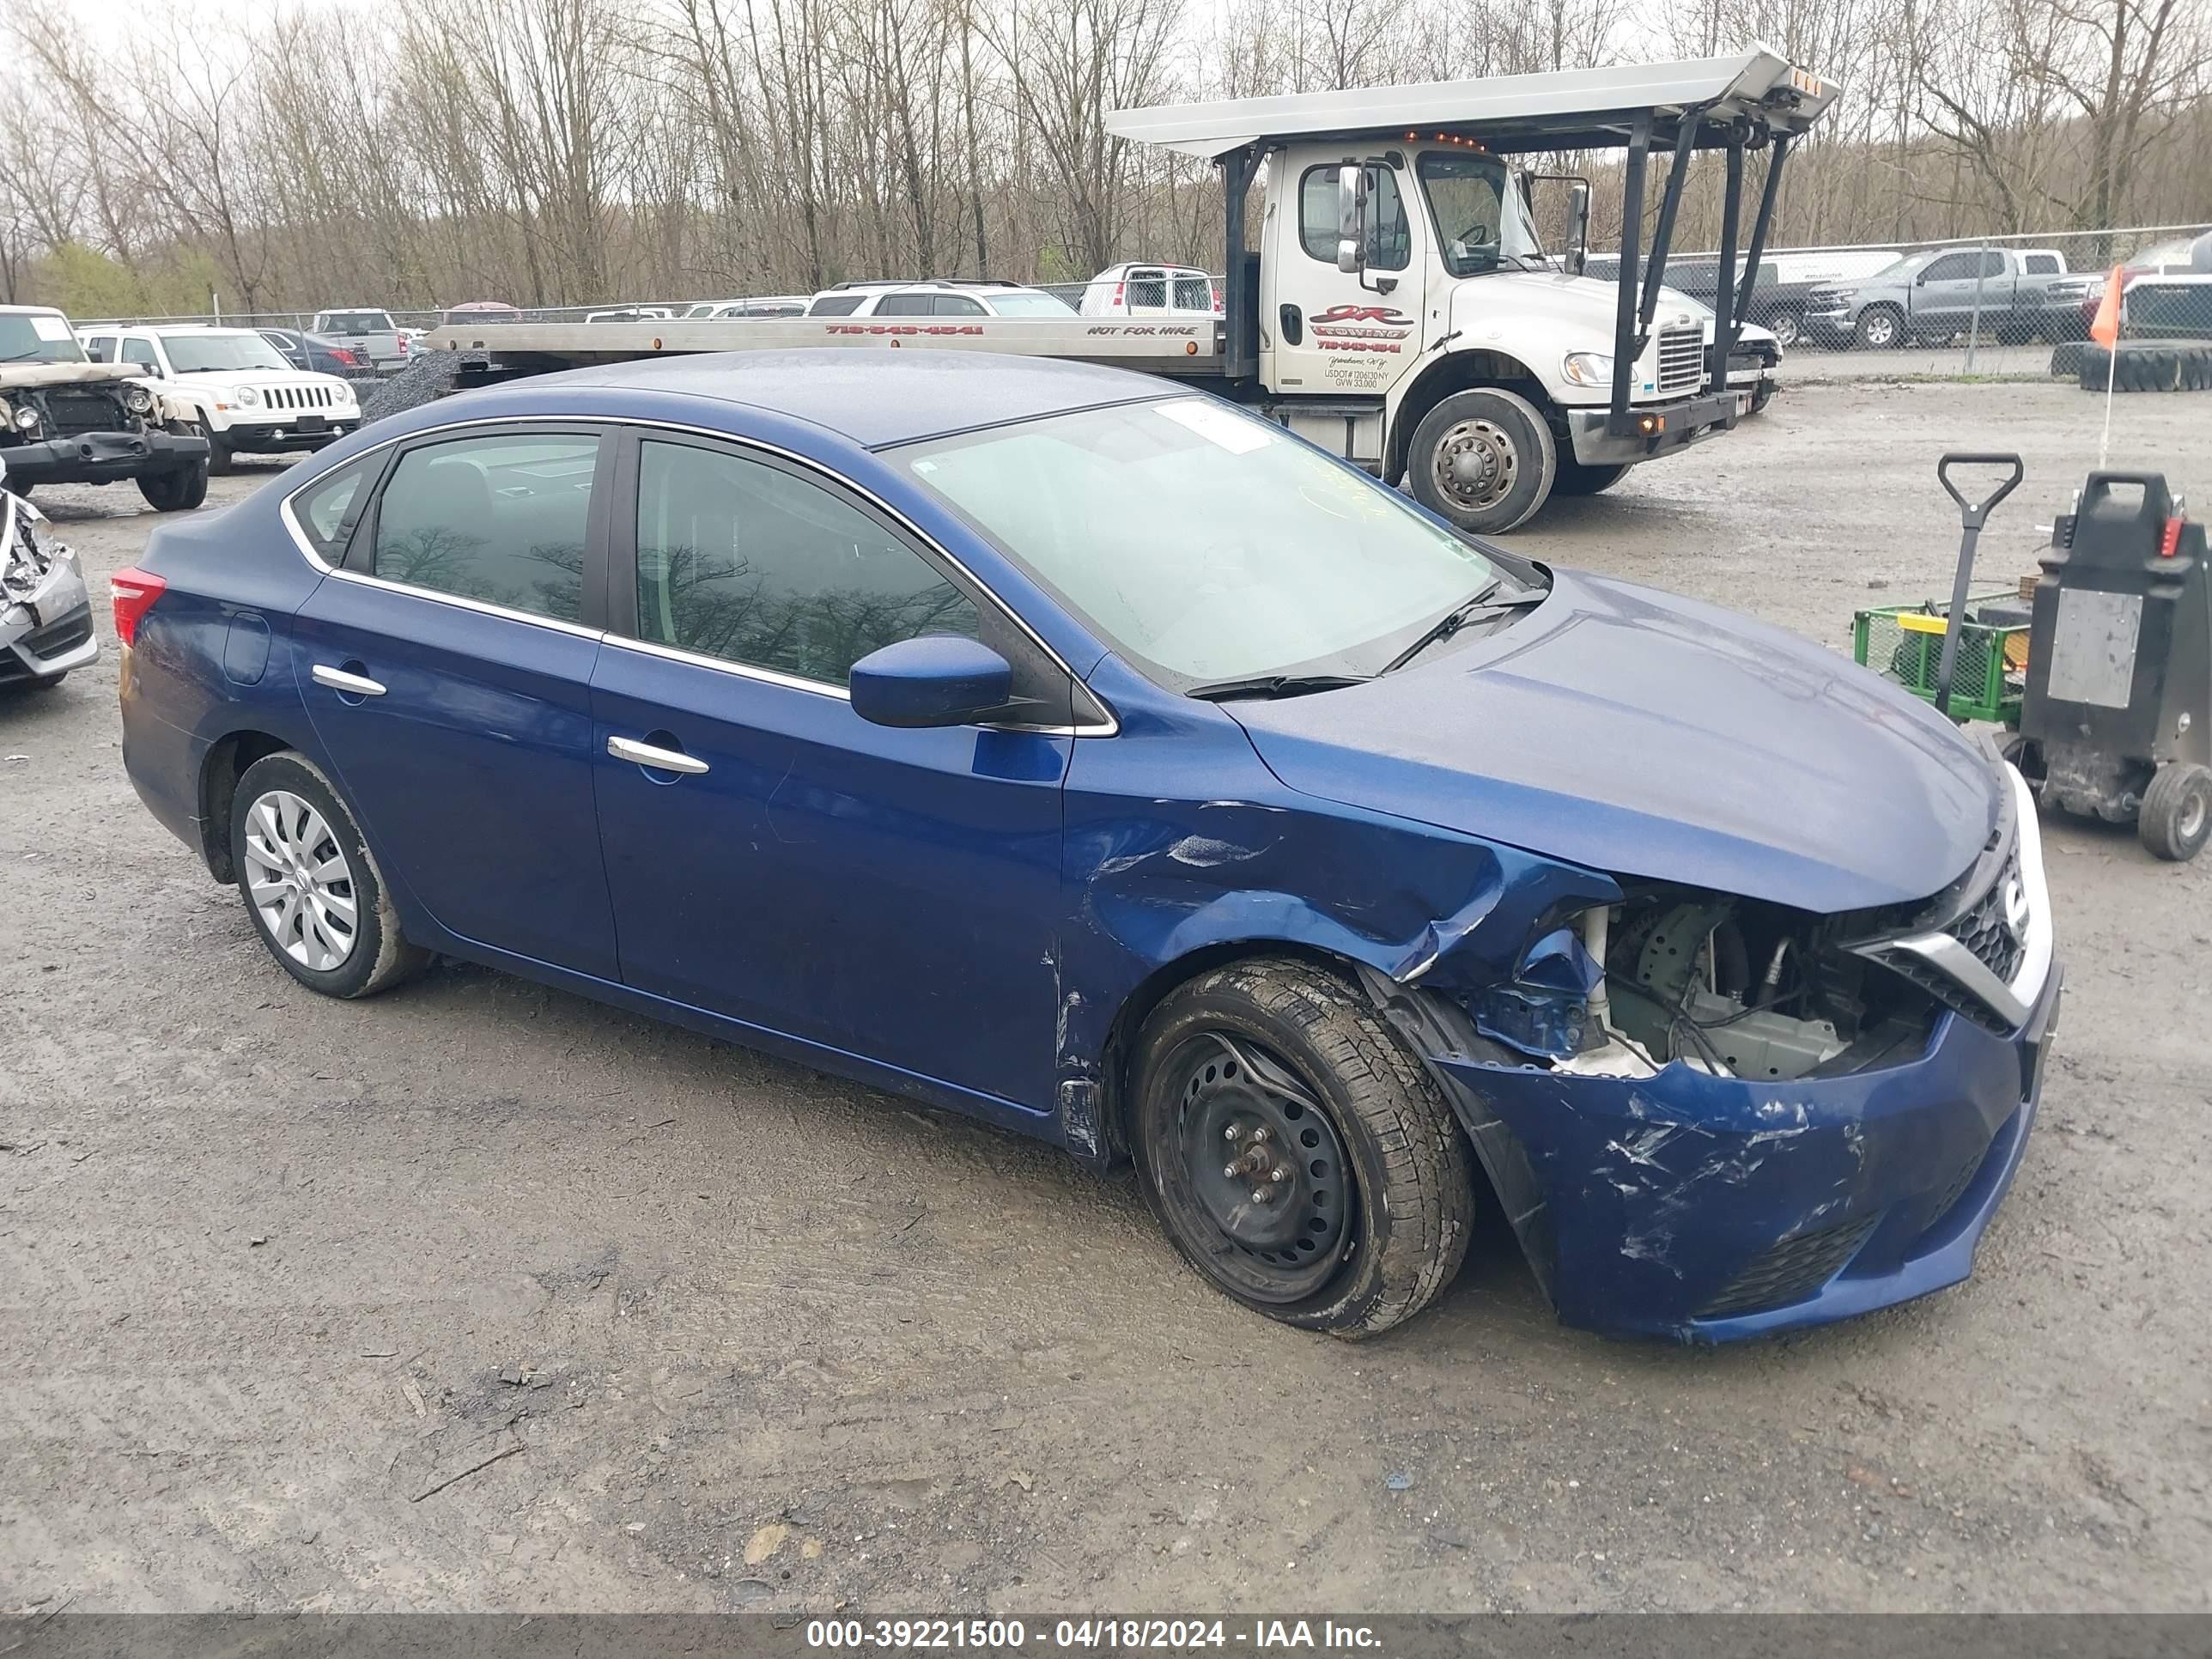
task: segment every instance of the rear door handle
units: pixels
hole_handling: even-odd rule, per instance
[[[709,769],[708,763],[679,750],[669,750],[619,736],[610,736],[606,748],[611,757],[633,763],[653,769],[690,775],[705,775]]]
[[[312,669],[312,678],[315,683],[340,692],[360,696],[380,696],[386,694],[386,686],[372,679],[323,665],[315,665]]]

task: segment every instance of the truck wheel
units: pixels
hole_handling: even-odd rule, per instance
[[[1208,971],[1168,995],[1146,1024],[1133,1054],[1133,1148],[1147,1200],[1177,1249],[1200,1275],[1246,1306],[1291,1326],[1355,1338],[1380,1333],[1421,1310],[1449,1285],[1465,1259],[1474,1199],[1467,1140],[1434,1083],[1370,1005],[1341,977],[1306,961],[1278,957],[1236,962]]]
[[[1477,533],[1502,533],[1525,523],[1541,507],[1553,490],[1559,460],[1554,441],[1541,413],[1523,397],[1499,388],[1484,387],[1449,395],[1419,422],[1409,446],[1409,477],[1416,500],[1465,530]]]
[[[1860,348],[1873,349],[1894,349],[1905,343],[1901,314],[1893,307],[1875,305],[1862,312],[1854,328],[1854,339]]]
[[[1626,476],[1631,469],[1628,464],[1605,465],[1587,465],[1563,458],[1558,462],[1553,493],[1563,495],[1592,495],[1604,491]]]
[[[162,473],[142,476],[137,482],[143,496],[156,511],[171,512],[194,509],[204,502],[208,489],[209,468],[204,461]]]
[[[2212,833],[2212,770],[2192,763],[2170,763],[2158,770],[2144,793],[2138,820],[2138,836],[2146,849],[2161,860],[2179,862],[2193,859]]]
[[[1794,347],[1799,343],[1802,337],[1802,323],[1798,313],[1787,309],[1775,311],[1765,325],[1779,346],[1785,349]]]

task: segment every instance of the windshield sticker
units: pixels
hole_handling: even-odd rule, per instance
[[[1248,454],[1273,442],[1272,435],[1258,422],[1205,401],[1184,399],[1154,405],[1158,412],[1232,454]]]
[[[59,315],[35,314],[31,317],[32,326],[39,338],[50,342],[68,341],[73,337],[67,319]]]

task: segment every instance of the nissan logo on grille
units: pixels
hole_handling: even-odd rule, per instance
[[[2008,935],[2017,944],[2025,944],[2029,919],[2029,902],[2023,881],[2016,873],[2006,882],[2002,896],[2002,921]]]

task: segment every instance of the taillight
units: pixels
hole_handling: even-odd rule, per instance
[[[343,348],[331,348],[331,354],[340,364],[349,367],[355,366],[356,360],[355,355],[349,349]]]
[[[2169,518],[2165,524],[2159,550],[2161,557],[2172,557],[2177,556],[2185,520],[2179,516]]]
[[[134,567],[127,567],[112,574],[110,581],[114,629],[118,640],[126,647],[133,644],[139,624],[166,589],[166,579]]]
[[[408,356],[409,347],[409,343],[405,335],[396,336],[396,342],[398,349],[398,356]]]
[[[1115,312],[1118,314],[1124,306],[1125,284],[1117,281],[1112,302]]]

